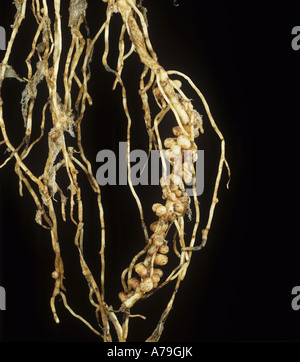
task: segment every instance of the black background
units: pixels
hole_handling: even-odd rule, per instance
[[[296,1],[288,1],[283,4],[272,2],[255,2],[179,0],[176,7],[171,0],[143,0],[148,12],[150,38],[162,66],[168,69],[176,69],[189,75],[204,94],[210,105],[213,115],[227,141],[227,157],[232,170],[230,189],[226,190],[226,175],[224,171],[216,213],[208,244],[203,251],[194,254],[188,274],[181,287],[166,325],[161,341],[185,342],[200,341],[299,341],[300,312],[291,309],[291,289],[300,283],[299,267],[298,204],[298,166],[299,78],[300,53],[291,48],[291,29],[299,23],[299,6]],[[53,255],[49,235],[34,223],[35,207],[26,191],[21,199],[18,194],[18,182],[11,161],[0,173],[0,285],[5,287],[7,295],[7,310],[0,312],[1,323],[0,338],[4,341],[95,341],[99,340],[87,328],[68,314],[58,301],[57,308],[61,323],[57,326],[52,318],[49,302],[52,290]],[[93,77],[89,84],[94,105],[87,110],[83,128],[86,150],[95,172],[98,166],[95,160],[97,152],[104,148],[117,149],[119,141],[126,141],[126,120],[122,110],[120,88],[112,93],[113,76],[103,70],[101,63],[103,40],[102,36],[96,48],[92,67]],[[136,205],[126,187],[117,188],[110,186],[103,190],[108,237],[111,242],[107,248],[107,297],[112,305],[118,305],[116,295],[120,288],[119,275],[130,259],[140,249],[136,241],[143,242]],[[80,270],[76,263],[76,251],[71,241],[63,235],[66,270],[71,271],[66,280],[70,305],[89,320],[94,322],[94,312],[88,307],[87,290],[84,281],[80,281]],[[205,153],[205,189],[202,202],[204,223],[219,151],[218,143],[205,117],[204,122],[207,138],[202,140]],[[146,301],[143,309],[136,308],[147,316],[147,322],[134,320],[129,340],[141,341],[148,337],[167,299],[163,293]],[[15,80],[5,80],[7,102],[11,105],[8,129],[18,140],[22,137],[15,128],[14,123],[21,125],[23,121],[16,103],[24,86]],[[96,274],[99,245],[91,238],[96,235],[96,207],[88,197],[86,204],[87,224],[87,253],[93,254],[89,262]],[[20,54],[28,54],[33,30],[31,17],[18,41],[11,63],[21,76],[26,76],[26,67]],[[133,148],[144,148],[146,139],[139,99],[128,101],[133,118]],[[93,35],[105,15],[105,4],[90,0],[87,14]],[[139,187],[138,191],[142,198],[148,222],[152,222],[151,203],[160,196],[159,188],[149,195],[149,189]],[[123,74],[133,100],[136,89],[134,71],[139,63],[134,54]],[[1,8],[0,23],[10,35],[9,25],[13,23],[14,11],[7,0]],[[42,150],[31,162],[37,170],[44,155]],[[119,15],[114,15],[113,26],[118,29]],[[116,61],[112,49],[111,65]],[[200,102],[194,100],[202,112]],[[5,157],[1,148],[1,161]]]

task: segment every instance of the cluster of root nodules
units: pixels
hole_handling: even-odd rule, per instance
[[[139,262],[134,265],[134,270],[137,276],[129,277],[125,291],[119,293],[119,297],[122,303],[122,309],[129,309],[134,305],[136,301],[158,288],[163,286],[178,276],[180,271],[184,270],[187,266],[184,262],[189,262],[190,256],[183,250],[186,246],[184,239],[184,216],[191,216],[190,202],[192,201],[185,190],[185,183],[190,184],[195,177],[195,170],[193,165],[197,158],[197,148],[194,142],[190,140],[192,138],[185,135],[179,126],[175,126],[172,130],[175,137],[164,139],[163,157],[172,165],[172,171],[161,178],[160,181],[164,203],[153,203],[152,210],[159,219],[150,225],[151,235],[146,248],[144,260]],[[176,227],[176,234],[173,240],[173,249],[180,260],[179,266],[160,284],[162,278],[164,273],[163,268],[168,262],[168,254],[170,250],[169,242],[166,240],[170,229],[174,223]],[[199,129],[202,128],[202,119],[198,114],[197,124],[192,125],[195,138],[199,136]],[[191,126],[187,124],[184,128],[188,136]],[[175,245],[178,238],[180,246]]]
[[[146,9],[134,0],[102,0],[107,4],[105,21],[91,38],[86,13],[88,6],[87,0],[70,0],[68,9],[63,8],[67,2],[40,0],[18,0],[12,2],[16,9],[15,19],[5,55],[0,65],[0,145],[8,151],[0,169],[14,158],[20,193],[27,189],[36,206],[35,221],[49,231],[55,258],[53,272],[54,286],[50,304],[55,321],[59,322],[56,306],[57,299],[61,300],[65,308],[92,331],[105,341],[112,341],[111,328],[116,332],[118,341],[127,341],[130,318],[141,315],[132,315],[130,310],[138,301],[148,297],[167,284],[174,281],[175,286],[157,325],[148,341],[158,341],[180,285],[186,274],[194,250],[198,250],[205,245],[213,218],[223,166],[228,167],[225,157],[225,141],[212,116],[207,103],[201,92],[187,76],[177,71],[166,71],[160,64],[149,39]],[[162,198],[151,206],[157,218],[150,226],[150,236],[144,219],[143,206],[130,180],[130,161],[128,161],[128,185],[137,204],[146,242],[140,252],[135,255],[121,276],[123,291],[118,294],[122,304],[117,311],[105,301],[105,258],[106,236],[101,191],[85,153],[82,140],[82,130],[85,111],[93,102],[88,90],[88,83],[92,77],[90,67],[96,42],[104,33],[104,43],[102,61],[104,68],[115,76],[114,89],[120,84],[122,92],[122,102],[127,123],[127,160],[130,160],[131,118],[127,103],[127,92],[122,77],[122,72],[128,58],[135,54],[138,63],[143,65],[144,69],[140,76],[140,88],[137,95],[141,99],[146,129],[149,137],[148,150],[154,148],[160,152],[163,172],[161,180]],[[202,118],[181,89],[181,80],[187,82],[202,102],[209,122],[220,141],[221,149],[211,202],[201,240],[197,241],[197,232],[200,221],[200,209],[196,190],[195,165],[197,158],[197,147],[195,139],[204,132]],[[66,278],[63,259],[69,257],[61,254],[61,221],[71,220],[74,231],[72,239],[78,255],[78,262],[89,289],[88,296],[90,304],[95,309],[97,328],[93,326],[70,307],[64,283]],[[79,175],[85,175],[93,192],[99,214],[100,252],[100,276],[95,277],[88,264],[88,257],[82,252],[87,241],[84,233],[86,216]],[[4,119],[6,106],[2,97],[6,90],[7,78],[24,83],[21,99],[20,114],[24,136],[20,144],[15,145],[7,126],[16,119]],[[26,19],[30,5],[33,17],[30,26],[36,31],[31,44],[25,44],[27,74],[18,75],[10,63],[11,54],[16,50],[15,41]],[[116,70],[109,65],[111,19],[117,13],[122,25],[117,46],[119,50]],[[27,156],[33,156],[39,142],[44,142],[47,155],[44,161],[36,154],[43,172],[32,170]],[[170,114],[177,124],[169,128],[169,137],[161,140],[160,123],[167,123],[166,114]],[[192,233],[188,236],[185,229],[185,219],[190,218],[192,201],[194,212]],[[169,261],[171,252],[177,263],[167,274],[164,270]],[[68,24],[71,37],[69,42],[63,35],[63,24]],[[63,175],[67,181],[67,187],[60,184],[57,174]],[[39,96],[42,86],[47,93],[43,102]],[[158,106],[158,112],[150,106],[149,98]],[[186,184],[192,191],[192,195],[187,194]],[[33,135],[33,129],[38,130],[37,139]],[[167,172],[166,162],[172,166]],[[181,79],[172,80],[171,75]],[[174,233],[170,239],[171,226]]]

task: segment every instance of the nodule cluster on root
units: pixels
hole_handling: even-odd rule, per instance
[[[197,148],[194,142],[194,138],[198,136],[201,123],[198,118],[198,121],[187,125],[182,130],[180,126],[173,127],[172,131],[175,137],[165,138],[164,143],[165,148],[164,156],[172,166],[172,171],[168,176],[164,175],[160,181],[162,189],[162,197],[165,203],[153,203],[152,210],[159,219],[150,224],[150,229],[153,233],[149,240],[149,247],[146,253],[145,259],[141,262],[135,264],[134,269],[137,276],[128,278],[127,283],[128,289],[118,293],[124,309],[129,309],[146,293],[150,292],[158,286],[163,274],[161,267],[168,263],[169,246],[167,244],[166,238],[170,225],[177,219],[185,215],[189,206],[189,197],[185,191],[184,181],[186,183],[192,182],[193,176],[193,164],[197,159]],[[158,90],[156,90],[156,96],[158,97]]]

